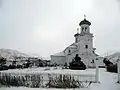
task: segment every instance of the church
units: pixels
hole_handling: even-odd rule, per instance
[[[93,47],[93,35],[90,31],[90,28],[91,22],[85,19],[87,18],[84,18],[84,20],[82,20],[79,24],[79,26],[81,27],[77,28],[77,32],[78,33],[74,34],[75,40],[75,42],[71,44],[71,45],[67,47],[61,52],[57,53],[53,55],[51,55],[51,63],[53,64],[64,65],[66,62],[69,66],[69,64],[74,58],[77,53],[83,62],[87,67],[93,66],[96,64],[94,64],[96,59],[98,55],[95,52],[96,48]],[[80,29],[80,33],[79,31]]]

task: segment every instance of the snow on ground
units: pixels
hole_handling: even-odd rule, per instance
[[[35,68],[21,69],[12,69],[5,71],[7,70],[3,71],[0,71],[0,72],[11,73],[21,74],[22,72],[22,74],[26,73],[33,74],[49,74],[47,73],[54,74],[68,74],[81,75],[89,75],[87,74],[91,75],[95,75],[95,71],[94,73],[93,70],[89,69],[83,70],[77,70],[63,69],[59,67],[50,67],[52,68],[48,67],[41,67],[39,68]]]
[[[116,83],[118,78],[116,73],[105,72],[107,71],[104,69],[99,69],[99,79],[100,83],[96,83],[91,85],[89,88],[75,89],[76,90],[120,90],[120,84],[118,84]],[[7,88],[3,87],[1,88],[0,89],[1,90],[47,90],[48,88],[34,88],[20,87],[16,88],[18,87],[13,87]],[[95,69],[89,69],[85,71],[81,71],[81,73],[84,72],[88,72],[89,71],[94,73],[95,71]],[[50,88],[48,89],[51,90],[66,90],[64,89],[54,89],[56,88],[52,89],[54,88]],[[75,90],[73,89],[66,89],[69,90]],[[75,71],[73,72],[77,72],[79,71]],[[44,71],[44,68],[40,68],[43,69]],[[36,71],[38,70],[36,69],[35,69]],[[67,71],[66,69],[65,71]]]

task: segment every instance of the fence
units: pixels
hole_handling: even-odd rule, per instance
[[[82,74],[71,74],[65,73],[67,74],[63,73],[65,74],[53,73],[27,73],[29,72],[23,73],[17,73],[13,72],[15,73],[11,72],[13,73],[5,72],[0,72],[0,84],[2,84],[8,86],[19,86],[34,87],[46,87],[48,85],[50,86],[51,85],[50,82],[52,82],[52,86],[54,82],[54,86],[55,87],[56,87],[58,86],[55,86],[56,85],[60,84],[59,88],[60,87],[64,87],[66,85],[68,87],[69,87],[71,86],[67,84],[70,83],[68,84],[72,83],[72,85],[78,85],[75,87],[88,87],[91,83],[95,83],[98,82],[98,78],[97,73],[95,74],[86,74],[88,75],[84,74],[86,75]],[[76,86],[72,86],[70,87],[74,87]],[[63,84],[64,82],[64,86]],[[96,70],[97,72],[97,69]]]

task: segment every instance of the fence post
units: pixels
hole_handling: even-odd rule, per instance
[[[118,62],[117,66],[119,67],[117,67],[118,71],[118,83],[120,83],[120,60],[118,58]]]
[[[96,59],[95,61],[96,65],[96,69],[95,80],[96,83],[100,83],[99,80],[99,69],[98,64]]]

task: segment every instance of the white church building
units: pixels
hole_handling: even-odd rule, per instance
[[[75,42],[71,44],[71,45],[67,47],[61,52],[57,53],[53,55],[51,55],[51,63],[53,64],[55,63],[59,65],[64,65],[65,63],[69,64],[74,58],[76,54],[79,54],[79,57],[81,57],[81,59],[86,65],[87,66],[89,67],[92,66],[96,65],[94,64],[96,59],[98,56],[95,52],[96,48],[93,47],[93,35],[90,31],[90,28],[91,22],[90,22],[84,18],[84,20],[79,23],[80,28],[77,29],[77,33],[74,35],[75,39]],[[98,62],[101,63],[102,63],[102,61]],[[80,29],[80,33],[79,31]]]

